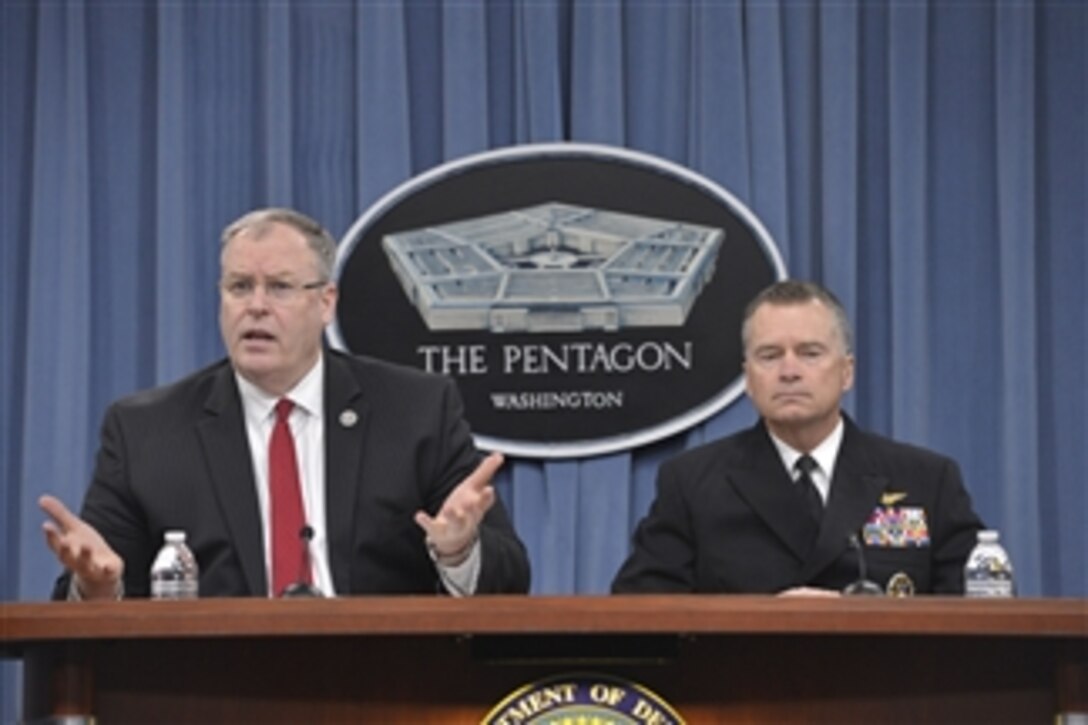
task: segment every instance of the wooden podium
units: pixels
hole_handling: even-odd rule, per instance
[[[625,678],[641,684],[670,704],[689,723],[743,722],[748,723],[1051,723],[1059,713],[1088,713],[1088,604],[1085,600],[918,598],[809,599],[739,596],[491,597],[387,597],[304,600],[209,599],[189,602],[19,603],[0,605],[1,654],[25,661],[23,717],[28,721],[66,715],[95,716],[100,723],[243,722],[476,723],[520,686],[561,674],[580,672]]]

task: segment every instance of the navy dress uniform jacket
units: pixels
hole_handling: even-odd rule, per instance
[[[963,591],[963,566],[982,524],[974,512],[956,464],[950,458],[861,431],[848,417],[823,518],[819,525],[810,517],[763,423],[735,435],[706,444],[665,462],[659,470],[656,499],[634,534],[633,550],[613,581],[613,592],[771,593],[802,586],[840,590],[858,578],[858,556],[848,541],[855,534],[863,544],[869,577],[885,588],[892,575],[902,573],[909,577],[918,593],[959,593]],[[911,521],[915,526],[909,534],[892,530],[889,521]]]

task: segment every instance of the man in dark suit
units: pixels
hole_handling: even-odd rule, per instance
[[[613,592],[839,593],[859,578],[858,546],[863,548],[869,577],[883,588],[904,593],[962,593],[963,565],[982,525],[974,511],[954,461],[934,453],[861,431],[840,409],[841,396],[854,384],[854,364],[850,326],[840,302],[828,291],[813,283],[783,281],[766,288],[748,306],[742,331],[747,392],[762,417],[755,427],[684,453],[661,465],[656,498],[634,535],[634,550],[613,581]]]
[[[229,358],[172,385],[137,394],[114,404],[106,414],[94,476],[79,518],[53,497],[43,496],[46,541],[68,571],[53,594],[60,598],[108,598],[149,595],[149,567],[167,529],[183,529],[200,566],[200,596],[274,596],[282,593],[284,577],[308,581],[327,594],[527,592],[529,584],[529,561],[490,482],[503,459],[498,453],[481,460],[462,415],[461,397],[450,380],[387,363],[323,349],[321,334],[334,315],[338,289],[331,280],[336,243],[318,223],[290,209],[252,211],[228,227],[223,234],[220,325]],[[273,451],[277,428],[290,441],[292,528],[283,533],[284,497],[270,490],[285,477]]]

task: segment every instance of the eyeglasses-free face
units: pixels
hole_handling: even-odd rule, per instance
[[[846,349],[846,343],[832,310],[818,300],[795,304],[763,304],[751,315],[744,365],[747,393],[769,428],[778,437],[799,450],[809,451],[808,443],[820,441],[833,430],[839,419],[841,397],[852,387],[854,376],[854,358]]]
[[[275,223],[237,234],[224,246],[221,257],[220,327],[225,346],[235,368],[241,375],[268,394],[276,396],[285,394],[312,368],[320,354],[324,328],[333,319],[337,297],[336,284],[322,280],[302,282],[320,277],[317,257],[300,232],[286,224]]]

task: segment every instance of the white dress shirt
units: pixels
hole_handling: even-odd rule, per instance
[[[305,521],[314,530],[309,549],[313,583],[325,596],[336,596],[331,574],[326,523],[324,424],[324,357],[320,357],[315,365],[285,397],[294,403],[288,422],[294,440],[298,464]],[[280,398],[269,396],[236,372],[236,377],[241,397],[261,516],[266,571],[271,573],[271,534],[268,467],[268,447],[275,420],[275,406]],[[475,590],[480,570],[480,546],[478,540],[467,559],[455,568],[436,563],[436,568],[447,590],[455,596],[472,594]],[[424,533],[421,528],[419,534],[422,540]]]
[[[816,462],[817,466],[811,471],[810,475],[825,505],[829,498],[831,481],[833,477],[835,466],[844,435],[844,424],[842,418],[829,435],[811,451],[807,452]],[[806,452],[797,450],[775,436],[771,432],[770,436],[780,456],[785,467],[796,482],[801,473],[795,468],[798,459]]]

